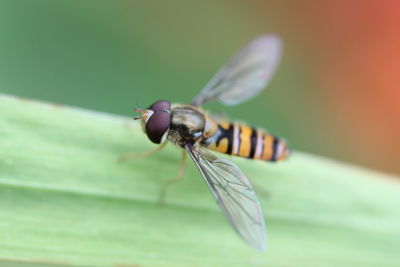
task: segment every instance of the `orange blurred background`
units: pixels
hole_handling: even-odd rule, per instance
[[[284,32],[280,32],[289,43],[298,45],[302,48],[291,48],[290,54],[301,51],[310,58],[301,58],[307,62],[304,76],[307,80],[308,101],[316,114],[309,114],[305,125],[308,129],[302,129],[302,121],[298,124],[300,132],[308,131],[309,127],[314,128],[319,136],[312,135],[311,142],[313,137],[318,143],[314,149],[321,154],[326,154],[318,148],[328,147],[329,154],[334,157],[395,173],[400,173],[400,34],[400,1],[285,1],[273,6],[273,10],[278,14],[286,14],[278,21],[283,24],[278,26]],[[322,123],[318,129],[310,121],[310,116]],[[261,2],[266,10],[271,9],[271,5]],[[286,53],[285,57],[291,57]]]

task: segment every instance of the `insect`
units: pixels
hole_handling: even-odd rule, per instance
[[[266,248],[266,239],[264,219],[260,204],[250,183],[242,171],[233,163],[227,159],[215,157],[209,150],[215,151],[256,160],[279,161],[286,159],[289,154],[289,149],[283,140],[260,129],[253,128],[243,124],[233,122],[217,120],[202,109],[200,105],[217,100],[228,106],[238,104],[255,96],[265,87],[272,77],[280,59],[281,41],[277,36],[267,34],[256,38],[243,48],[224,66],[217,73],[209,82],[192,100],[189,105],[172,104],[168,101],[157,101],[146,110],[136,109],[141,114],[133,119],[140,119],[144,131],[152,142],[161,145],[154,150],[144,154],[149,155],[163,148],[166,143],[170,142],[182,148],[183,154],[178,178],[167,182],[162,191],[164,197],[166,187],[183,178],[185,160],[188,153],[197,167],[226,218],[238,235],[253,248],[261,251]]]

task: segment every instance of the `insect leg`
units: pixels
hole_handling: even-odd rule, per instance
[[[171,179],[166,182],[161,189],[158,200],[159,203],[164,203],[165,198],[167,189],[169,186],[173,184],[183,180],[184,176],[185,169],[186,165],[186,156],[187,158],[186,151],[184,150],[182,150],[182,158],[181,158],[179,170],[177,178]]]
[[[122,162],[128,159],[132,159],[136,158],[145,157],[153,154],[159,151],[164,148],[167,143],[167,141],[166,141],[154,149],[151,150],[143,153],[136,153],[132,152],[121,154],[118,158],[118,162]]]

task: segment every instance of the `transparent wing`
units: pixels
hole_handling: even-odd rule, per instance
[[[239,51],[209,82],[200,93],[193,98],[191,104],[197,106],[213,100],[218,100],[227,105],[235,105],[240,103],[253,97],[263,89],[271,79],[279,62],[281,53],[281,42],[279,37],[270,34],[260,36],[256,38],[246,46]]]
[[[252,247],[260,251],[265,250],[266,244],[266,238],[264,220],[263,214],[258,200],[253,189],[248,180],[241,170],[233,163],[225,159],[218,159],[208,152],[203,149],[197,149],[191,146],[186,146],[186,149],[198,168],[228,221],[239,235]]]

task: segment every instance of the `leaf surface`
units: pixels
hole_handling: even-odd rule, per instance
[[[188,163],[185,180],[169,189],[165,205],[157,204],[158,192],[165,181],[177,175],[180,153],[179,149],[170,145],[159,153],[148,157],[117,163],[117,157],[124,152],[144,152],[154,147],[140,129],[139,124],[127,118],[63,106],[0,95],[0,263],[9,266],[57,266],[61,265],[120,266],[264,266],[396,266],[400,263],[400,187],[399,178],[300,152],[295,151],[289,161],[277,164],[236,158],[232,159],[246,174],[253,184],[265,213],[268,238],[268,250],[264,253],[255,252],[241,241],[227,223],[192,163]]]

